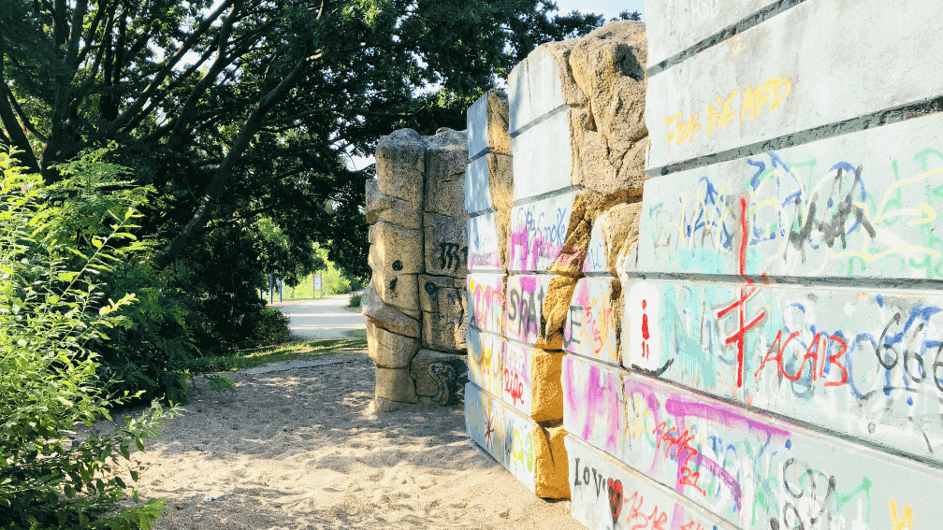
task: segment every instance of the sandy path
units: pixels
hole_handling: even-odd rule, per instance
[[[201,392],[179,417],[169,420],[162,429],[163,439],[149,441],[146,452],[133,454],[144,466],[138,486],[144,497],[166,497],[170,511],[155,529],[380,529],[447,528],[582,529],[567,513],[569,502],[550,503],[535,497],[496,462],[482,458],[468,442],[461,408],[445,408],[416,405],[393,413],[378,414],[366,412],[374,387],[374,367],[365,353],[357,352],[323,358],[332,364],[257,374],[226,373],[237,385],[236,392],[211,392],[202,378],[196,382]]]

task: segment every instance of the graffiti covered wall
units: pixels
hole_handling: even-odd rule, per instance
[[[647,3],[650,81],[645,113],[651,143],[637,248],[614,275],[621,291],[619,325],[599,325],[609,308],[594,302],[606,284],[578,286],[570,306],[563,365],[564,419],[574,517],[592,529],[914,529],[940,527],[943,508],[933,497],[943,489],[943,259],[943,218],[943,119],[939,113],[943,77],[928,65],[943,57],[943,44],[935,28],[943,9],[938,2],[901,2],[810,0],[804,2],[667,0]],[[891,69],[874,69],[877,57],[888,58]],[[587,261],[600,262],[592,245]]]

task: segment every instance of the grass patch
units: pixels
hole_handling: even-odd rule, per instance
[[[243,350],[237,350],[227,356],[210,357],[193,360],[187,367],[187,371],[193,375],[225,371],[234,371],[282,361],[309,359],[341,353],[362,350],[367,347],[365,330],[353,330],[352,333],[361,332],[348,339],[308,341],[293,341],[274,346]]]

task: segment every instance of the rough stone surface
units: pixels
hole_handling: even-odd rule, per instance
[[[412,274],[424,272],[424,265],[421,257],[423,246],[422,232],[384,222],[378,222],[369,228],[369,239],[371,247],[367,262],[374,271],[381,269],[390,274]]]
[[[423,314],[422,339],[425,346],[432,349],[447,351],[464,351],[466,347],[466,332],[468,328],[466,316],[466,298],[464,294],[464,280],[446,277],[424,275],[419,277],[420,283],[420,303]]]
[[[403,313],[416,319],[420,318],[418,285],[418,274],[404,274],[379,270],[374,270],[370,282],[383,302],[396,308]]]
[[[509,116],[508,96],[502,91],[491,90],[476,101],[467,113],[468,150],[470,157],[474,159],[487,152],[506,155],[510,155]]]
[[[466,214],[464,207],[465,197],[464,186],[465,174],[468,163],[466,133],[442,128],[436,135],[426,139],[427,149],[425,163],[425,194],[423,206],[426,212],[433,212],[465,220]]]
[[[421,346],[420,342],[417,338],[400,335],[384,329],[369,317],[366,322],[368,339],[368,354],[378,367],[391,368],[406,368],[419,350]]]
[[[381,398],[389,401],[405,403],[418,403],[418,398],[416,392],[414,380],[410,377],[408,368],[394,369],[385,368],[377,366],[376,371],[376,385],[375,394],[377,398]]]
[[[467,218],[464,213],[459,217],[451,217],[434,213],[425,213],[424,218],[424,240],[425,270],[430,274],[451,276],[457,278],[464,278],[468,273],[468,253]]]
[[[410,374],[415,382],[417,396],[421,398],[428,398],[433,403],[440,405],[453,405],[461,402],[464,394],[464,387],[468,380],[466,356],[457,354],[422,349],[413,360],[410,367]]]
[[[366,180],[366,217],[369,224],[384,222],[412,229],[420,229],[422,222],[422,209],[420,204],[413,203],[384,195],[379,190],[379,185],[376,179]]]
[[[394,412],[401,409],[407,405],[405,403],[397,402],[378,397],[375,397],[368,406],[368,412],[385,413]]]
[[[365,291],[361,301],[361,312],[382,327],[392,332],[409,337],[419,338],[421,336],[420,321],[383,302],[379,294],[371,283]]]
[[[400,129],[387,136],[381,137],[375,153],[378,189],[381,194],[403,200],[412,204],[420,204],[423,198],[423,175],[425,168],[425,142],[422,136],[410,129]]]
[[[540,436],[535,436],[535,447],[536,465],[535,488],[537,495],[541,497],[555,499],[563,499],[570,498],[571,494],[570,485],[568,479],[568,460],[564,441],[567,433],[561,424],[556,426],[540,427],[539,432]]]

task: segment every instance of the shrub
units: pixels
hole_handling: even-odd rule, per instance
[[[361,294],[351,294],[349,302],[348,307],[357,308],[361,306],[362,299],[363,295]]]
[[[148,528],[164,508],[158,499],[140,503],[137,494],[117,474],[120,461],[130,459],[131,444],[143,449],[143,439],[155,435],[162,419],[174,413],[155,404],[138,419],[126,418],[124,427],[103,436],[93,432],[86,440],[70,439],[70,433],[80,423],[90,427],[98,419],[110,419],[109,408],[125,403],[130,396],[112,394],[97,376],[98,358],[89,345],[108,341],[108,333],[124,319],[119,310],[135,302],[135,295],[127,294],[116,301],[104,297],[99,275],[113,270],[112,265],[121,261],[114,247],[122,239],[134,239],[128,231],[134,212],[110,212],[112,228],[103,235],[90,227],[84,234],[92,249],[84,252],[56,232],[57,225],[49,221],[50,207],[40,177],[21,174],[7,153],[0,152],[0,298],[0,529],[91,528]],[[129,509],[117,507],[129,489],[133,504]]]

